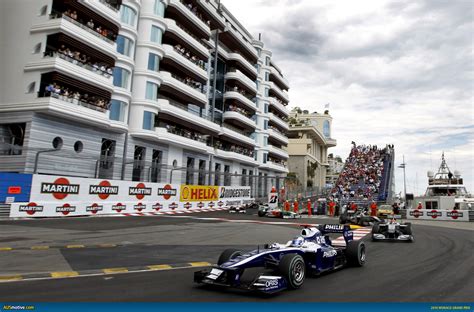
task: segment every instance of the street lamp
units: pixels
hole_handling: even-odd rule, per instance
[[[398,166],[398,168],[403,168],[404,184],[404,198],[406,204],[406,177],[405,170],[406,164],[404,158],[404,154],[403,156],[403,163]]]

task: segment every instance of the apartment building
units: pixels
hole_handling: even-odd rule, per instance
[[[290,114],[288,138],[289,138],[288,151],[290,157],[288,165],[291,175],[295,176],[301,186],[309,188],[324,188],[326,185],[327,168],[329,167],[328,153],[328,149],[337,145],[336,140],[331,137],[332,118],[327,110],[322,114],[316,112],[312,113],[302,110],[298,108],[294,108]]]
[[[340,156],[338,155],[334,156],[331,152],[327,157],[328,162],[328,166],[326,172],[326,186],[329,187],[334,187],[338,178],[344,167],[344,162]]]
[[[0,171],[36,173],[144,181],[198,184],[254,184],[263,195],[287,173],[288,90],[289,84],[261,41],[252,37],[248,32],[224,6],[213,0],[34,0],[26,1],[4,0],[0,4],[2,14],[1,25],[4,36],[2,40],[0,90]]]

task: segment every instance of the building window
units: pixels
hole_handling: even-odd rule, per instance
[[[187,160],[186,180],[186,184],[190,185],[194,184],[194,169],[195,159],[191,157],[188,157]]]
[[[74,151],[77,153],[81,153],[83,149],[83,142],[81,141],[76,141],[74,144]]]
[[[132,56],[133,46],[133,41],[130,39],[121,35],[118,35],[117,38],[116,43],[117,41],[117,52],[123,55],[131,57]]]
[[[206,171],[206,161],[204,160],[199,160],[199,168],[198,181],[198,185],[205,185]]]
[[[267,72],[265,72],[265,81],[269,81],[269,73]]]
[[[42,44],[40,43],[39,43],[35,45],[33,50],[33,54],[37,54],[40,53]]]
[[[268,66],[270,65],[270,57],[267,56],[265,60],[265,65]]]
[[[265,88],[265,89],[264,93],[265,97],[269,97],[269,88]]]
[[[247,176],[247,171],[246,169],[242,169],[241,176],[241,184],[242,186],[246,186],[247,184],[247,179],[246,174]]]
[[[113,177],[114,162],[115,154],[116,141],[104,138],[102,138],[101,150],[100,155],[99,174],[99,178],[103,178],[108,179]]]
[[[136,15],[137,15],[135,11],[129,7],[125,5],[122,4],[121,7],[120,12],[120,16],[121,22],[122,22],[131,26],[135,26]]]
[[[264,113],[267,114],[268,112],[269,105],[268,104],[264,104]]]
[[[52,142],[52,145],[54,149],[59,150],[62,148],[63,144],[63,139],[60,137],[55,137]]]
[[[139,146],[135,146],[134,157],[133,167],[132,176],[132,180],[135,181],[140,181],[141,179],[143,170],[145,166],[145,164],[146,148],[144,147]]]
[[[126,103],[118,100],[112,99],[111,101],[109,118],[110,120],[114,120],[123,122],[124,120],[125,111]]]
[[[31,82],[27,87],[26,93],[34,93],[35,91],[35,87],[36,83],[35,82]]]
[[[162,161],[162,151],[153,149],[151,170],[150,175],[150,181],[153,182],[159,182],[160,180],[159,176],[161,171],[160,169]]]
[[[330,124],[328,120],[326,120],[325,122],[324,120],[323,129],[323,133],[326,138],[330,138]]]
[[[268,138],[269,137],[265,136],[263,138],[263,146],[268,146]]]
[[[146,86],[146,99],[150,100],[154,100],[156,101],[158,97],[158,85],[154,83],[147,81]]]
[[[143,119],[143,129],[148,130],[153,130],[154,124],[155,115],[153,112],[145,111],[144,110]]]
[[[264,120],[264,130],[268,130],[268,120]]]
[[[268,157],[268,153],[263,153],[263,162],[264,164],[267,163]]]
[[[113,82],[114,86],[123,88],[127,88],[130,74],[130,72],[124,69],[119,67],[115,67],[113,71]]]
[[[159,61],[160,59],[158,55],[151,53],[149,53],[148,64],[148,70],[154,71],[158,72],[159,70]]]
[[[161,17],[164,17],[165,6],[163,2],[160,0],[155,0],[154,7],[154,14]]]
[[[229,167],[229,165],[225,165],[224,168],[224,185],[226,186],[230,186],[231,184],[230,165]]]
[[[221,164],[216,163],[215,166],[215,170],[214,185],[218,186],[220,182],[221,170]]]
[[[162,31],[159,27],[155,26],[152,26],[151,31],[151,36],[150,41],[153,42],[161,44],[162,36]]]

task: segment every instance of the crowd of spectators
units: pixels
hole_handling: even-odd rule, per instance
[[[206,143],[206,138],[201,134],[197,132],[183,128],[178,125],[172,125],[167,123],[163,123],[163,125],[167,130],[167,132],[187,138],[197,141],[201,142]]]
[[[273,163],[278,164],[282,166],[285,166],[286,168],[286,162],[280,159],[270,156],[268,156],[268,161],[272,162]]]
[[[221,150],[226,151],[238,153],[250,157],[254,157],[254,150],[241,146],[231,143],[226,142],[219,140],[215,140],[214,143],[214,147]]]
[[[87,107],[92,106],[102,111],[108,110],[110,103],[103,98],[85,93],[80,93],[79,91],[75,91],[69,88],[62,86],[57,83],[51,83],[45,87],[45,96],[50,96],[58,98],[64,101],[70,102],[74,104],[80,104]]]
[[[102,25],[97,25],[97,27],[92,19],[90,19],[86,22],[75,10],[67,9],[65,12],[61,13],[57,12],[53,12],[50,17],[56,18],[60,17],[65,16],[82,25],[87,29],[88,28],[92,31],[110,40],[115,41],[117,36],[118,35],[105,27],[101,26]]]
[[[185,84],[202,93],[203,91],[203,87],[202,83],[196,81],[189,77],[187,77],[183,78],[174,74],[171,74],[172,77],[177,80]]]
[[[232,111],[237,112],[243,115],[248,118],[251,118],[252,116],[252,115],[249,111],[234,105],[231,104],[227,106],[227,111]]]
[[[243,89],[238,87],[239,86],[235,86],[231,87],[229,86],[227,87],[226,88],[226,92],[237,92],[241,94],[245,97],[252,101],[253,101],[254,98],[255,97]]]
[[[198,66],[202,69],[205,69],[205,65],[204,61],[203,61],[194,55],[188,50],[183,47],[179,44],[178,44],[174,46],[175,51],[176,51]]]
[[[192,13],[202,21],[208,25],[209,27],[210,25],[210,20],[205,20],[202,14],[198,12],[197,7],[198,6],[191,4],[193,3],[187,3],[182,0],[181,1],[181,3],[187,7]]]
[[[76,50],[72,50],[64,45],[62,45],[57,51],[51,50],[45,52],[45,56],[46,55],[54,56],[57,52],[59,57],[64,59],[74,64],[78,65],[94,72],[96,72],[108,78],[113,74],[113,68],[102,62],[92,62],[90,57],[85,54],[80,52]]]
[[[357,200],[355,199],[370,200],[376,198],[376,194],[378,194],[380,186],[382,174],[384,169],[384,162],[385,156],[393,146],[387,146],[381,150],[375,145],[361,145],[357,146],[353,141],[353,145],[350,154],[345,163],[343,170],[340,174],[335,186],[332,191],[332,195],[341,199],[346,199]]]

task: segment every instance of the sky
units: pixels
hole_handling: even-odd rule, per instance
[[[256,39],[261,32],[265,47],[273,52],[272,58],[289,81],[290,109],[296,106],[311,111],[323,112],[327,103],[333,120],[331,136],[337,140],[337,146],[328,150],[344,159],[349,155],[351,141],[361,144],[395,145],[396,166],[406,160],[406,193],[423,194],[427,185],[427,171],[437,171],[443,151],[450,170],[460,172],[469,191],[474,193],[474,12],[474,0],[399,0],[395,1],[311,0],[222,0],[222,2]],[[395,168],[396,190],[403,193],[403,170]]]

